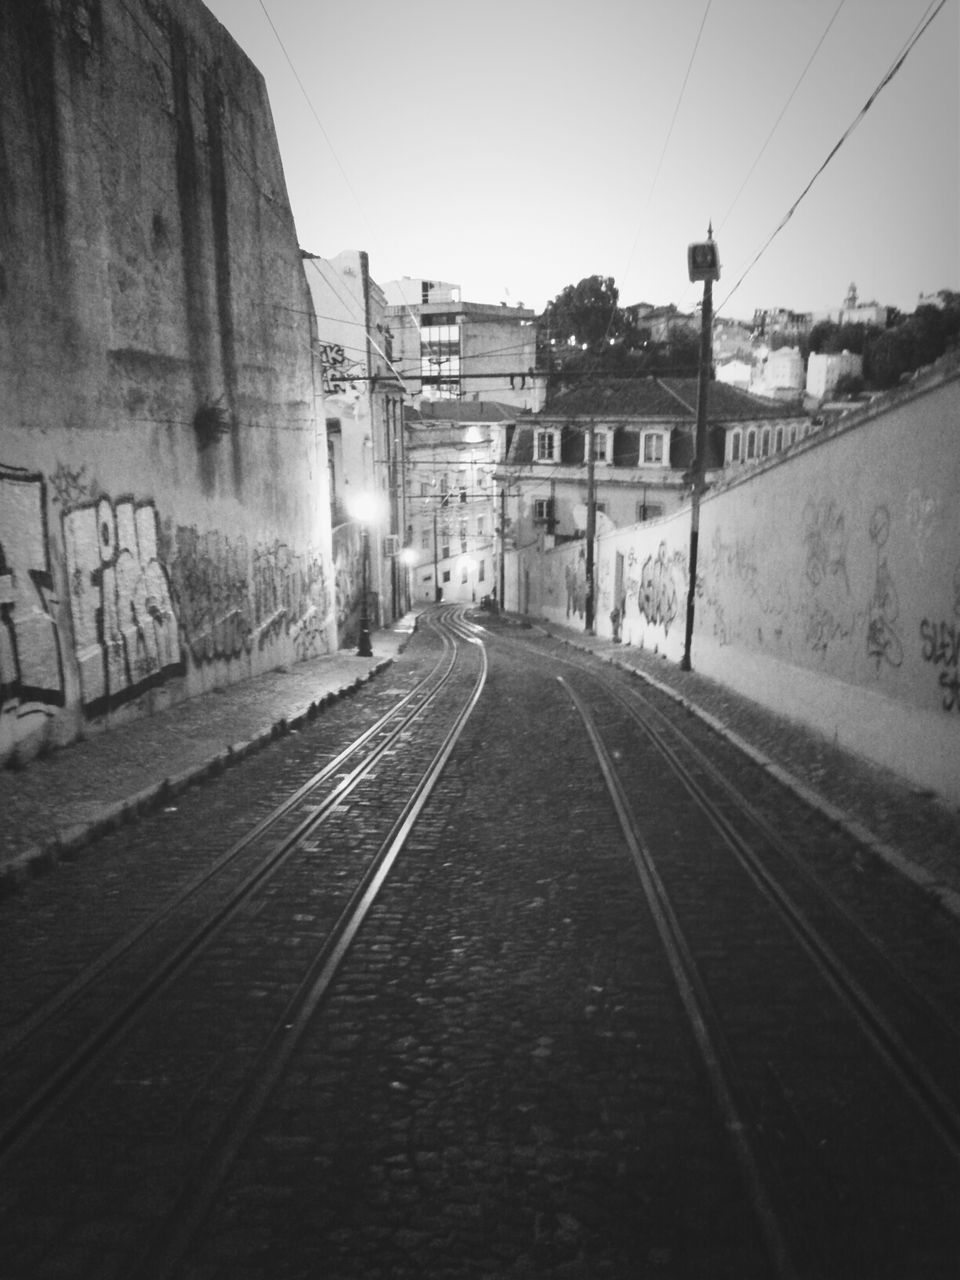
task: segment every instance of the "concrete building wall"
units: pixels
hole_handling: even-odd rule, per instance
[[[118,0],[9,0],[0,10],[0,760],[21,757],[261,670],[329,649],[335,641],[325,438],[313,380],[309,300],[263,80],[202,4],[182,0],[132,7]]]
[[[709,491],[701,506],[693,667],[955,802],[960,801],[960,600],[960,368],[943,367],[912,389],[893,394]],[[612,609],[622,609],[622,639],[679,661],[683,651],[690,539],[688,507],[670,517],[600,537],[596,549],[596,631],[613,635]],[[582,625],[586,583],[584,544],[575,542],[538,557],[534,547],[508,557],[506,608],[523,608],[567,625]]]

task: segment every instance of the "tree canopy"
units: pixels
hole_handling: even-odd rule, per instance
[[[618,305],[619,293],[613,278],[593,275],[565,287],[546,307],[540,319],[541,333],[547,341],[560,345],[580,348],[595,349],[611,338],[617,338],[622,330],[623,316]]]

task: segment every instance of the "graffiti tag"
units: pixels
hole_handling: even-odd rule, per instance
[[[922,657],[924,661],[941,668],[938,678],[943,693],[942,706],[945,711],[960,710],[960,637],[960,625],[943,621],[938,623],[926,618],[921,621]]]
[[[52,715],[43,709],[64,706],[64,683],[59,631],[50,607],[57,604],[48,552],[45,485],[41,475],[0,467],[0,706],[14,708],[19,716],[29,709]]]
[[[96,716],[142,694],[148,688],[186,671],[166,574],[158,555],[156,510],[151,502],[136,503],[131,499],[112,500],[105,498],[63,514],[63,531],[75,649],[81,688],[81,702],[87,716]]]
[[[639,613],[653,625],[662,625],[667,634],[679,611],[680,590],[676,579],[677,557],[669,558],[666,542],[661,542],[656,555],[648,557],[642,566],[638,599]]]

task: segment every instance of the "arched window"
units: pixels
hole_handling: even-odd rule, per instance
[[[747,432],[747,450],[746,455],[747,459],[752,459],[756,457],[756,431],[752,429]]]
[[[781,426],[776,429],[775,442],[775,451],[778,452],[782,451],[783,447],[783,427]]]
[[[770,448],[770,433],[769,428],[764,428],[762,433],[761,442],[761,456],[766,458],[769,454]]]
[[[739,462],[741,455],[741,432],[737,430],[732,433],[731,440],[731,462]]]

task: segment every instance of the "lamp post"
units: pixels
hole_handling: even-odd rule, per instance
[[[348,513],[361,524],[361,565],[362,581],[358,644],[355,656],[367,658],[373,656],[370,632],[369,601],[370,552],[369,533],[370,525],[376,521],[379,513],[379,505],[376,495],[362,491],[347,498]]]

